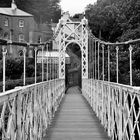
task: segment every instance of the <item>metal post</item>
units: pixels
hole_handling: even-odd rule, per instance
[[[110,46],[108,46],[108,82],[110,82]]]
[[[110,136],[110,126],[111,122],[110,117],[111,119],[110,114],[110,46],[108,46],[108,136]]]
[[[95,64],[94,57],[94,44],[93,46],[94,43],[92,39],[93,51],[93,79],[95,79],[94,74],[94,62]]]
[[[104,44],[102,44],[102,71],[103,77],[102,90],[102,126],[104,123]]]
[[[54,79],[56,79],[56,75],[55,77],[56,73],[56,66],[55,61],[56,59],[54,55],[54,62],[53,60],[54,64]]]
[[[52,79],[55,79],[55,63],[54,60],[55,62],[55,57],[53,57],[52,60]]]
[[[95,41],[95,81],[96,79],[96,39]]]
[[[54,77],[56,80],[56,57],[54,60],[55,67],[54,71],[55,71]]]
[[[100,60],[99,62],[100,59],[100,55],[99,57],[100,51],[99,53],[100,49],[99,46],[100,48],[100,42],[98,42],[98,81],[100,78],[100,68],[99,70],[100,66],[99,68],[100,64]]]
[[[131,87],[133,84],[132,81],[133,83],[132,78],[132,51],[133,49],[131,44],[129,48],[130,58],[130,83]]]
[[[99,87],[100,73],[100,68],[99,70],[100,66],[99,68],[100,64],[100,61],[99,63],[100,57],[99,53],[100,55],[100,42],[98,40],[98,82],[96,86],[97,86],[97,93],[96,91],[97,97],[97,102],[96,100],[97,103],[96,104],[97,108],[96,106],[97,117],[99,115],[98,112],[99,101],[98,98],[99,94],[100,90],[99,92]]]
[[[59,57],[57,57],[57,78],[59,78]]]
[[[118,58],[118,54],[119,48],[120,47],[116,46],[116,71],[117,83],[119,82],[118,69],[119,71]]]
[[[25,87],[26,81],[26,48],[24,46],[23,50],[24,62],[24,66],[23,79],[23,84]]]
[[[90,83],[91,97],[91,106],[93,109],[93,93],[92,88],[93,90],[93,85],[92,72],[92,66],[91,68],[91,72]],[[92,50],[92,39],[90,37],[90,44],[91,48],[90,46],[91,50],[90,49],[91,52],[91,65],[92,63],[92,53],[93,55]]]
[[[88,68],[88,79],[92,78],[91,77],[91,68]],[[88,53],[89,56],[88,61],[89,59],[88,64],[89,66],[91,61],[91,56],[92,56],[91,52]],[[90,42],[88,48],[89,46],[89,50],[91,47],[90,46]]]
[[[49,60],[50,58],[49,64],[50,62],[50,72],[49,70],[50,74],[50,81],[52,79],[52,75],[51,68],[52,67],[51,60],[51,53],[49,51],[49,58],[50,56]]]
[[[93,63],[93,49],[92,38],[91,40],[91,67]],[[91,68],[91,79],[93,79],[93,68]]]
[[[6,55],[7,51],[5,47],[6,46],[2,46],[3,53],[2,51],[3,57],[3,92],[5,92],[5,85],[6,77],[5,79],[6,75],[6,61],[5,63],[6,59]]]
[[[95,43],[94,53],[95,57],[95,68],[94,66],[95,72],[95,81],[94,82],[95,86],[95,90],[94,95],[95,93],[96,101],[95,102],[96,106],[95,109],[97,107],[97,103],[98,101],[97,100],[98,96],[97,91],[98,93],[98,90],[96,86],[97,86],[97,82],[96,79],[97,81],[96,76],[96,39],[94,43]]]
[[[89,65],[92,65],[92,54],[93,56],[92,47],[92,40],[90,38],[90,44],[89,44],[91,47],[91,51],[90,49],[91,53],[91,64]],[[91,72],[90,70],[91,76],[90,77],[92,80],[92,66],[91,68]]]
[[[90,89],[91,101],[90,102],[92,108],[92,94],[93,96],[92,91],[92,66],[90,69]],[[90,37],[89,42],[89,49],[90,47],[89,51],[90,49],[90,55],[91,53],[90,58],[90,66],[92,63],[92,42]]]
[[[37,81],[37,47],[35,47],[35,85]]]
[[[46,50],[47,48],[46,52],[47,50],[47,63],[46,68],[47,66],[46,74],[47,78],[46,76],[46,81],[48,81],[48,44],[46,44],[47,46]]]
[[[59,78],[59,55],[57,58],[57,74],[56,78]],[[58,41],[57,44],[58,45],[59,45]]]
[[[44,51],[44,46],[43,45],[41,46],[42,50],[42,83],[44,80],[44,61],[43,63],[44,59],[44,53],[43,55]]]
[[[54,79],[54,61],[53,63],[54,58],[52,56],[51,62],[52,60],[52,79]]]
[[[103,63],[102,68],[103,80],[104,82],[104,43],[102,46],[102,65]]]
[[[56,55],[56,80],[57,78],[57,69],[58,71],[57,62],[58,59]]]

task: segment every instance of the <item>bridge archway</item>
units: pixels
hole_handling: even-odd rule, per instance
[[[61,18],[58,23],[55,35],[55,40],[58,45],[59,49],[59,55],[60,53],[59,60],[59,78],[61,79],[65,79],[65,53],[66,49],[69,44],[74,43],[78,44],[81,50],[81,55],[82,63],[81,67],[82,75],[82,79],[84,79],[88,78],[88,23],[87,18],[86,20],[84,16],[81,20],[76,21],[71,18],[69,14],[69,13],[66,12]]]
[[[81,77],[82,79],[81,72],[81,49],[79,45],[80,44],[78,44],[74,42],[70,43],[68,43],[66,48],[66,52],[69,56],[69,58],[70,62],[68,64],[66,59],[65,73],[66,71],[65,76],[65,80],[66,88],[72,87],[73,86],[77,86],[81,87],[82,83],[81,80],[82,82]]]

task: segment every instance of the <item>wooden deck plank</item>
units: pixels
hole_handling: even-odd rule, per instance
[[[96,116],[90,107],[87,102],[81,94],[77,87],[73,87],[75,88],[71,88],[67,91],[68,93],[64,98],[60,107],[56,114],[56,115],[51,126],[43,140],[110,140],[107,136],[107,135]]]

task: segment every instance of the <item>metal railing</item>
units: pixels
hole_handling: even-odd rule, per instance
[[[140,117],[140,87],[134,87],[120,84],[102,81],[98,80],[88,79],[83,81],[83,93],[85,97],[86,98],[98,117],[110,137],[114,140],[136,140],[140,138],[140,123],[139,125]]]
[[[65,92],[65,84],[64,80],[63,80],[55,79],[57,80],[52,80],[31,85],[8,91],[4,93],[0,94],[0,138],[1,140],[8,139],[14,140],[15,139],[24,140],[31,139],[35,140],[40,139],[46,134],[46,131],[56,111]]]
[[[48,55],[45,59],[43,55],[46,51],[50,53],[49,42],[34,44],[15,42],[0,39],[0,45],[2,52],[1,51],[2,56],[1,57],[2,71],[1,75],[2,79],[0,79],[0,84],[3,83],[0,95],[0,140],[10,139],[13,140],[17,139],[22,140],[26,140],[30,139],[35,140],[42,139],[45,134],[47,130],[64,95],[65,91],[65,81],[58,78],[58,58],[55,58],[55,60],[50,59]],[[18,79],[12,77],[8,77],[7,67],[8,69],[10,59],[17,60],[18,57],[18,60],[22,60],[20,64],[15,68],[15,70],[22,66],[21,74],[18,76],[19,72],[15,75]],[[33,65],[33,70],[31,74],[34,73],[32,76],[28,71],[28,60],[32,58]],[[40,56],[40,64],[38,65],[38,51],[40,51],[42,55]],[[7,89],[8,83],[16,84],[11,88]],[[22,51],[20,56],[14,56],[19,54],[17,50]],[[13,51],[17,51],[16,53]]]
[[[136,58],[135,54],[139,52],[140,39],[127,41],[127,42],[116,43],[112,43],[104,42],[96,38],[92,35],[89,35],[89,46],[90,50],[89,55],[89,60],[93,63],[90,63],[91,67],[89,70],[89,79],[83,79],[82,84],[82,92],[84,96],[87,100],[99,119],[104,128],[107,132],[109,137],[113,140],[136,140],[140,139],[140,84],[135,82],[134,80],[139,79],[133,73],[136,68],[134,64]],[[127,67],[124,72],[125,72],[126,76],[127,82],[122,82],[121,72],[124,65],[127,65]],[[122,59],[124,59],[122,66]],[[114,76],[112,73],[113,70]],[[125,60],[124,58],[125,55]]]

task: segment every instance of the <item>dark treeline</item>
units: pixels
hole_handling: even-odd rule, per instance
[[[140,0],[97,0],[97,2],[93,5],[88,5],[86,8],[86,18],[88,19],[90,28],[91,29],[93,34],[98,38],[105,41],[114,42],[128,41],[129,40],[136,39],[140,38]],[[129,45],[120,45],[119,48],[119,83],[125,84],[129,84],[130,75],[129,58]],[[133,61],[133,85],[135,85],[140,86],[140,64],[139,66],[140,58],[140,45],[138,44],[134,44],[133,47],[133,51],[132,55]],[[111,49],[111,64],[110,62],[111,70],[111,80],[112,82],[116,82],[116,48],[112,46]],[[105,78],[107,78],[107,54],[105,54]]]
[[[36,20],[39,24],[40,21],[42,23],[47,22],[51,22],[51,20],[56,23],[57,23],[61,15],[61,10],[59,4],[60,0],[15,0],[16,3],[18,8],[29,13],[34,15]],[[0,7],[10,7],[11,5],[11,1],[13,0],[0,0]]]
[[[98,0],[96,1],[98,2],[93,5],[88,5],[86,8],[86,16],[89,20],[89,24],[94,34],[97,37],[106,41],[116,42],[117,41],[124,41],[132,39],[140,38],[140,0]]]

